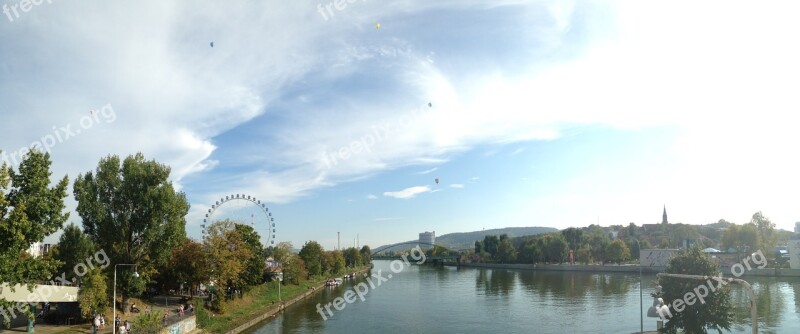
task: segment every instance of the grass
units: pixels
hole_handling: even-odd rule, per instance
[[[240,298],[227,301],[225,305],[226,313],[222,314],[215,314],[198,306],[197,319],[198,324],[205,331],[212,333],[222,333],[233,329],[248,321],[257,317],[278,306],[278,294],[277,283],[273,282],[253,287]],[[281,300],[286,301],[305,293],[312,287],[320,285],[325,280],[319,279],[305,281],[298,285],[281,285]]]

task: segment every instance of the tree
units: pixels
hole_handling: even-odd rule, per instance
[[[52,252],[54,258],[63,263],[59,269],[59,273],[65,273],[67,278],[71,278],[75,276],[75,267],[80,263],[84,263],[86,259],[93,255],[96,247],[92,241],[80,229],[76,224],[70,224],[65,227],[57,245]],[[75,277],[79,283],[83,277]]]
[[[532,239],[527,241],[520,250],[518,254],[517,260],[522,263],[534,263],[541,262],[543,253],[536,240]]]
[[[132,332],[149,334],[160,333],[163,325],[162,320],[162,315],[158,312],[148,312],[144,313],[135,319],[131,325],[131,330]]]
[[[216,282],[216,288],[218,292],[232,297],[234,289],[244,286],[245,282],[242,273],[255,255],[244,241],[244,237],[236,230],[235,225],[232,221],[226,219],[214,223],[209,227],[204,246],[208,253],[210,264],[212,281]],[[219,304],[215,305],[218,310],[224,310],[224,303],[219,299]]]
[[[576,255],[576,261],[586,264],[593,262],[593,258],[591,253],[591,249],[587,245],[583,245],[577,250]]]
[[[549,234],[544,237],[545,246],[543,247],[545,251],[545,257],[547,261],[552,262],[562,263],[568,254],[568,244],[566,240],[561,234],[555,233],[557,234]]]
[[[730,288],[726,286],[717,287],[718,284],[712,279],[715,289],[709,289],[708,296],[704,297],[704,304],[696,300],[693,304],[684,303],[685,309],[679,312],[671,307],[670,312],[672,316],[663,328],[666,333],[677,333],[680,328],[687,333],[707,333],[708,329],[717,330],[730,330],[733,317],[733,309],[730,302]],[[666,273],[711,276],[717,276],[719,272],[718,265],[697,247],[693,247],[687,251],[682,251],[672,256],[665,270]],[[684,300],[689,292],[694,292],[701,285],[708,284],[703,280],[696,280],[668,277],[659,277],[659,283],[663,288],[662,297],[666,305],[673,305],[674,300]]]
[[[344,273],[346,266],[346,262],[344,257],[342,251],[338,250],[335,250],[330,252],[329,253],[332,259],[331,270],[330,270],[332,274],[336,275]]]
[[[371,249],[369,246],[365,245],[359,250],[362,262],[361,264],[363,265],[367,265],[371,263],[372,259],[372,254]]]
[[[235,224],[235,231],[240,234],[244,243],[248,249],[250,256],[242,273],[241,281],[244,286],[253,286],[262,283],[264,279],[265,264],[264,263],[265,258],[264,256],[265,252],[258,233],[257,233],[252,226],[241,224]]]
[[[66,176],[54,186],[50,188],[50,161],[49,154],[30,150],[21,163],[17,174],[4,163],[0,167],[0,282],[7,283],[12,286],[19,284],[26,285],[50,279],[59,266],[59,261],[49,258],[34,258],[26,253],[32,243],[39,242],[46,236],[60,229],[69,216],[63,212],[65,207],[63,200],[67,196],[66,191],[68,183]],[[0,308],[11,309],[15,305],[0,298]],[[7,326],[11,320],[7,317],[3,317],[3,323]]]
[[[629,258],[635,259],[637,260],[639,259],[640,251],[641,241],[639,241],[634,237],[629,237],[626,243],[627,248],[628,247],[630,255]]]
[[[299,284],[306,279],[309,275],[305,262],[299,255],[290,254],[282,263],[282,268],[284,275],[284,284],[289,283],[295,284]]]
[[[570,249],[575,251],[580,244],[583,235],[583,231],[574,227],[570,227],[560,232],[564,237],[568,243]]]
[[[78,301],[81,312],[87,319],[93,316],[96,311],[98,312],[103,310],[108,304],[107,281],[99,268],[94,268],[89,270],[87,274],[83,278],[81,288],[78,293]]]
[[[606,248],[610,242],[608,237],[601,233],[594,233],[589,237],[588,242],[594,258],[595,260],[599,260],[603,262],[607,259],[606,254]]]
[[[630,252],[626,244],[618,239],[611,242],[608,246],[606,251],[608,260],[620,264],[630,258]]]
[[[308,275],[323,275],[324,273],[322,263],[322,257],[324,252],[320,244],[315,241],[309,241],[304,244],[299,253],[300,258],[304,261],[305,265],[308,270]]]
[[[759,249],[759,234],[756,225],[752,223],[748,223],[740,226],[733,224],[729,226],[727,230],[723,234],[722,241],[723,247],[727,249],[734,248],[740,256],[745,255],[758,249]]]
[[[291,255],[292,250],[293,246],[291,242],[283,241],[284,242],[279,242],[277,246],[271,246],[266,249],[267,256],[272,257],[276,261],[282,263],[286,261]]]
[[[474,250],[475,254],[480,254],[485,252],[485,250],[483,242],[479,240],[476,240],[474,246]]]
[[[179,288],[180,282],[185,282],[190,285],[190,295],[195,287],[202,283],[206,283],[211,279],[210,274],[210,264],[208,255],[203,249],[203,245],[189,238],[185,238],[177,247],[173,248],[171,258],[164,267],[159,270],[159,274],[156,281],[161,282],[162,288]]]
[[[511,263],[515,261],[517,256],[517,252],[510,240],[506,237],[501,240],[495,258],[497,260],[501,263]]]
[[[484,236],[483,246],[485,251],[491,255],[494,256],[496,253],[499,246],[499,238],[495,235]]]
[[[750,223],[756,226],[759,234],[759,243],[764,247],[771,249],[775,246],[774,241],[774,237],[775,224],[773,223],[759,211],[754,214],[753,215]],[[766,252],[770,254],[773,252]]]
[[[357,249],[353,247],[345,249],[344,254],[345,263],[347,267],[355,267],[361,265],[362,261],[361,258],[361,254],[358,249]]]
[[[129,156],[121,163],[118,156],[111,156],[101,159],[95,172],[90,172],[78,176],[74,183],[74,196],[78,203],[76,210],[82,219],[84,230],[99,247],[107,253],[113,263],[134,263],[141,278],[133,278],[129,275],[123,275],[117,281],[117,288],[123,296],[123,312],[127,311],[129,296],[141,294],[146,284],[156,272],[156,268],[166,263],[173,249],[185,236],[185,217],[189,209],[189,205],[184,194],[175,191],[169,179],[170,168],[153,160],[146,161],[143,154],[139,153],[134,156]],[[108,275],[112,275],[113,269],[109,269]]]

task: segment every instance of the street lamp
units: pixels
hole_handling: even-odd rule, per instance
[[[639,262],[638,267],[639,265],[639,279],[640,301],[640,333],[644,333],[643,330],[643,308],[642,285],[642,272],[641,251],[641,247],[640,242],[637,237],[636,239],[634,239],[637,243]]]
[[[112,331],[113,334],[116,334],[117,325],[116,324],[116,285],[117,273],[116,275],[117,266],[134,266],[134,271],[133,276],[138,279],[139,275],[136,271],[136,264],[115,264],[114,269],[113,295],[112,296],[112,320],[114,324]]]
[[[279,296],[278,294],[279,300],[279,302],[282,302],[281,297],[281,283],[283,280],[283,274],[284,273],[281,272],[277,273],[278,284],[278,288]]]

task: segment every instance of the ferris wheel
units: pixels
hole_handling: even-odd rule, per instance
[[[237,224],[251,225],[254,229],[261,237],[265,246],[270,246],[275,244],[275,226],[274,219],[265,204],[250,195],[240,194],[232,194],[224,197],[214,203],[205,215],[202,226],[202,236],[204,240],[208,234],[207,226],[215,222],[225,220],[229,220]]]

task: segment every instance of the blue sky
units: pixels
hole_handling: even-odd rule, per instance
[[[722,218],[742,224],[760,210],[781,228],[790,229],[800,220],[797,123],[800,49],[794,41],[800,24],[793,16],[799,5],[783,0],[753,6],[749,2],[444,0],[438,1],[344,1],[338,10],[333,3],[309,1],[259,1],[168,3],[160,1],[117,1],[47,2],[23,8],[18,1],[2,0],[6,12],[0,17],[0,148],[13,166],[11,155],[36,141],[49,143],[55,177],[76,175],[94,169],[99,159],[111,153],[125,156],[139,152],[173,167],[172,180],[188,197],[193,208],[187,218],[187,234],[199,239],[203,215],[219,197],[242,192],[267,202],[276,223],[277,239],[299,245],[313,239],[332,249],[339,231],[346,246],[358,235],[361,244],[377,245],[415,239],[418,232],[435,230],[437,234],[514,226],[578,226],[660,222],[662,205],[666,205],[671,221],[702,225]]]

